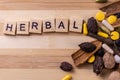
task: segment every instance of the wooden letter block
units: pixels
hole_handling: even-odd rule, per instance
[[[82,25],[83,19],[81,18],[71,18],[70,20],[70,24],[69,31],[76,32],[80,32],[81,34],[82,30]]]
[[[56,18],[56,32],[68,32],[68,19],[64,18]]]
[[[50,18],[52,19],[44,19],[43,22],[43,32],[54,32],[55,30],[55,19],[53,18],[54,19]]]
[[[28,35],[29,33],[29,22],[25,21],[19,21],[21,22],[17,22],[17,34],[22,35]]]
[[[9,35],[15,35],[16,33],[16,22],[7,22],[5,23],[4,24],[3,33]]]
[[[30,21],[30,25],[29,32],[32,33],[42,33],[41,29],[42,31],[42,20],[32,20]]]

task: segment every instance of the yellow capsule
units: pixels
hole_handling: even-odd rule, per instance
[[[98,35],[105,38],[108,38],[110,36],[108,34],[100,31],[96,34]]]
[[[105,19],[105,15],[104,12],[100,11],[98,13],[97,11],[96,18],[98,21],[101,21]]]
[[[116,40],[119,39],[119,32],[115,31],[111,32],[111,38],[112,40]]]
[[[95,56],[93,54],[88,60],[87,62],[89,63],[93,63],[95,60]]]
[[[83,24],[83,34],[87,35],[88,34],[87,23],[85,21]]]
[[[113,15],[112,15],[108,17],[107,20],[110,24],[112,24],[116,22],[117,21],[117,17]]]
[[[61,80],[71,80],[72,78],[73,77],[69,74],[68,74]]]

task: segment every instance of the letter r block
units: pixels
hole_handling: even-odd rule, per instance
[[[83,19],[81,18],[70,18],[70,24],[69,31],[73,32],[77,32],[81,33],[82,31],[82,25]]]
[[[42,20],[32,20],[30,21],[30,25],[29,32],[32,33],[40,33],[41,35],[42,31]]]
[[[55,30],[55,19],[53,18],[49,18],[51,19],[44,19],[43,22],[43,32],[54,32]]]
[[[16,33],[16,22],[5,22],[4,24],[3,33],[9,35],[15,35]]]
[[[17,22],[17,34],[20,35],[28,35],[29,33],[29,22],[25,21],[21,21]]]
[[[66,18],[56,18],[56,32],[68,32],[68,25],[69,27],[68,23],[70,21]]]

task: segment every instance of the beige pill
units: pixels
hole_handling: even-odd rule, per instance
[[[115,30],[114,29],[112,25],[110,24],[105,20],[103,20],[102,23],[103,24],[111,31]]]
[[[102,47],[108,52],[112,54],[114,54],[114,52],[107,44],[103,44]]]

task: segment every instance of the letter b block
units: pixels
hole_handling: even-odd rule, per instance
[[[3,33],[9,35],[15,35],[16,33],[15,34],[16,30],[16,22],[6,22],[8,23],[4,23]]]
[[[55,30],[55,21],[53,17],[53,19],[51,18],[52,19],[47,19],[43,20],[43,32],[54,32]]]

